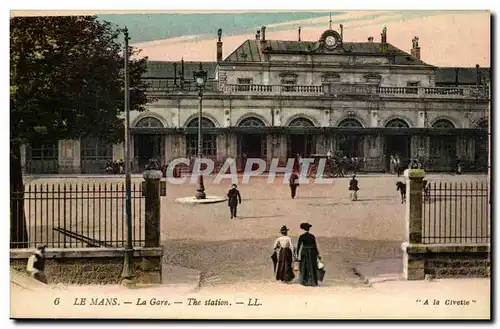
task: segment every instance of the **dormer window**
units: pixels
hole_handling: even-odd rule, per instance
[[[281,82],[283,86],[283,91],[286,92],[295,92],[296,90],[297,78],[297,74],[296,74],[292,72],[285,72],[280,74]]]
[[[250,91],[250,86],[252,83],[252,79],[250,78],[238,78],[238,91]]]

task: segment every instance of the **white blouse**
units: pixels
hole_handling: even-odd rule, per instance
[[[292,241],[290,237],[288,236],[284,236],[282,235],[276,239],[274,244],[273,249],[286,248],[290,248],[291,251],[294,252],[294,249]]]

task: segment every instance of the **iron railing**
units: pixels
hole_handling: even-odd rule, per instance
[[[11,241],[11,247],[21,245],[26,248],[32,248],[43,245],[54,248],[101,247],[125,247],[127,230],[125,216],[125,185],[114,183],[84,184],[63,184],[31,184],[26,186],[24,192],[11,192],[11,199],[12,203],[24,202],[24,213],[27,237],[23,234],[22,225],[14,225],[10,230],[19,230],[20,241]],[[142,185],[133,183],[131,187],[132,195],[132,233],[134,246],[142,246],[145,240],[144,225],[144,198],[142,192]],[[23,218],[22,214],[18,214],[17,218]],[[13,207],[12,211],[16,211],[17,207]]]
[[[427,244],[432,243],[490,243],[490,217],[488,197],[488,182],[476,182],[431,182],[424,188],[423,193],[422,220],[423,218],[422,235],[422,242]]]

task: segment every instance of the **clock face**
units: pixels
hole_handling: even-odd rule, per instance
[[[326,37],[325,42],[328,47],[332,47],[336,45],[337,41],[335,37],[330,35],[331,36]]]

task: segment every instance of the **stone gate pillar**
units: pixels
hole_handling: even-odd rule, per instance
[[[408,253],[408,249],[421,244],[422,240],[422,223],[423,179],[425,176],[425,171],[421,169],[407,169],[404,173],[406,180],[406,204],[405,227],[405,242],[403,242],[403,274],[405,279],[410,280],[422,280],[425,276],[424,270],[425,266],[425,260]]]
[[[156,168],[153,167],[143,173],[143,177],[145,181],[143,185],[143,192],[145,196],[145,247],[160,247],[160,218],[161,214],[160,209],[160,181],[164,174]]]

